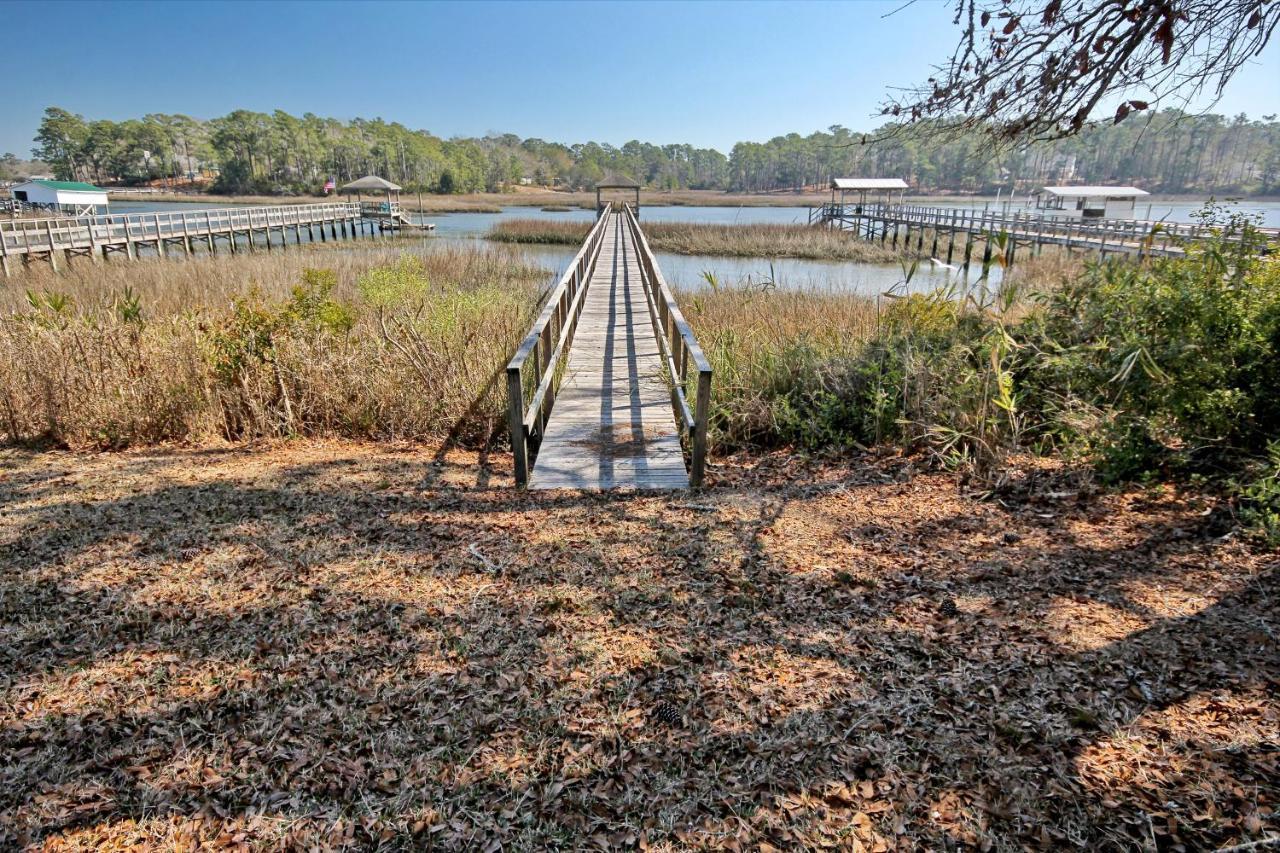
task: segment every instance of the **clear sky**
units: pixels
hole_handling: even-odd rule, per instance
[[[727,150],[738,140],[763,140],[792,131],[806,133],[838,123],[861,131],[878,125],[877,107],[889,86],[919,83],[948,52],[956,36],[950,5],[923,0],[894,13],[905,2],[700,2],[344,3],[311,1],[294,3],[186,2],[144,3],[0,2],[0,31],[6,32],[5,84],[0,89],[0,150],[27,156],[44,107],[54,105],[95,118],[122,119],[159,111],[209,118],[238,109],[386,119],[447,137],[506,132],[564,142],[685,142]],[[1280,45],[1275,46],[1235,82],[1215,110],[1254,116],[1280,112]]]

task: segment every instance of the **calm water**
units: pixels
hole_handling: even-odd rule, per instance
[[[910,277],[901,265],[791,259],[764,259],[677,255],[659,252],[659,263],[670,285],[684,291],[706,288],[708,273],[722,285],[770,286],[789,289],[826,289],[874,296],[890,289],[924,291],[959,282],[961,272],[948,270],[927,261],[919,265]],[[499,213],[452,213],[426,214],[421,220],[437,225],[433,235],[421,239],[426,246],[482,239],[496,222],[512,219],[531,219],[591,222],[595,212],[575,209],[567,212],[551,212],[532,207],[507,207]],[[691,222],[715,224],[805,224],[808,220],[808,207],[732,207],[656,206],[641,209],[641,221]],[[1139,204],[1136,211],[1140,217],[1151,217],[1190,223],[1201,202],[1155,202]],[[521,246],[522,251],[559,275],[567,266],[576,251],[567,247]],[[149,202],[114,202],[112,212],[123,213],[203,209],[211,205],[199,202]],[[1280,227],[1280,202],[1242,202],[1238,206],[1241,211],[1261,214],[1265,226]],[[981,209],[985,203],[994,207],[994,199],[928,202],[937,206]],[[981,279],[977,263],[968,276],[972,283]],[[989,274],[992,285],[1001,279],[998,266]]]
[[[948,271],[929,262],[921,263],[910,277],[900,265],[790,259],[764,259],[672,254],[659,251],[657,256],[660,269],[668,283],[678,291],[695,291],[709,288],[706,273],[712,274],[720,286],[741,286],[786,289],[830,290],[871,296],[889,291],[928,292],[938,287],[960,282],[961,273]],[[559,276],[568,268],[576,251],[565,247],[525,245],[518,250]],[[1001,279],[1001,270],[993,266],[988,281],[996,285]],[[974,284],[980,280],[980,269],[972,268],[968,279]]]

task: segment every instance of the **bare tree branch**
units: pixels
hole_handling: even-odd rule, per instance
[[[1009,143],[1048,140],[1074,135],[1098,120],[1099,109],[1116,110],[1105,118],[1117,123],[1132,114],[1175,100],[1182,106],[1208,89],[1216,96],[1245,63],[1262,53],[1280,23],[1280,0],[957,0],[954,24],[962,29],[952,57],[923,84],[888,98],[881,112],[901,122],[900,127],[946,134],[982,128]]]

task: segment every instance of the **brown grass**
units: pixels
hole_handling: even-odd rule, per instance
[[[527,329],[545,273],[505,250],[436,248],[411,255],[401,248],[377,247],[241,257],[221,256],[183,262],[145,261],[130,264],[82,265],[62,275],[32,269],[25,291],[0,291],[0,426],[11,440],[43,439],[78,446],[118,447],[127,444],[295,434],[435,438],[458,432],[482,441],[501,419],[502,393],[493,376]],[[333,271],[332,308],[310,306],[319,294],[294,295],[308,267]],[[377,268],[404,279],[389,295],[396,304],[375,303],[356,286],[362,276]],[[132,298],[141,307],[139,319],[128,315]],[[405,257],[416,258],[407,269],[398,266]]]
[[[896,302],[891,298],[833,292],[821,289],[791,290],[720,286],[678,294],[684,311],[714,369],[712,445],[720,451],[747,446],[767,446],[800,438],[793,433],[799,426],[793,404],[825,390],[825,377],[856,362],[871,341],[883,332],[882,317]],[[1009,285],[1022,294],[1002,316],[1013,323],[1034,309],[1031,294],[1050,292],[1064,280],[1081,273],[1081,259],[1063,255],[1023,258],[1008,275]],[[811,435],[814,441],[841,440],[841,435]]]
[[[546,275],[506,248],[413,250],[423,269],[409,278],[415,298],[388,311],[372,304],[356,283],[372,269],[393,269],[411,243],[314,247],[298,252],[97,265],[81,261],[59,275],[40,265],[27,270],[22,287],[0,290],[0,430],[11,441],[49,440],[77,447],[112,447],[168,441],[200,442],[282,435],[439,439],[450,433],[477,442],[502,429],[502,390],[491,381],[519,340]],[[680,295],[681,302],[716,370],[717,437],[735,446],[774,434],[784,389],[810,367],[854,356],[877,329],[876,302],[833,292],[719,288]],[[354,318],[351,329],[331,329],[288,315],[307,268],[332,270],[335,286],[328,297]],[[249,367],[226,369],[226,349],[250,345],[254,311],[280,320],[268,353],[249,353]],[[1072,269],[1049,257],[1020,263],[1017,275],[1040,285]],[[134,298],[142,314],[131,322],[125,312]]]
[[[653,249],[679,254],[841,260],[880,263],[888,263],[906,257],[909,253],[833,231],[799,225],[765,224],[744,224],[732,225],[651,221],[644,223],[643,229]],[[489,240],[512,243],[578,245],[585,239],[591,223],[574,221],[515,219],[495,223],[487,235]]]
[[[685,313],[715,371],[713,395],[717,426],[713,443],[740,446],[778,434],[778,398],[798,374],[815,363],[850,358],[862,350],[878,329],[878,310],[875,298],[818,291],[765,291],[742,288],[722,288],[681,295]]]
[[[322,848],[528,849],[643,846],[659,849],[1207,849],[1259,839],[1274,829],[1280,773],[1277,767],[1280,596],[1275,562],[1217,534],[1215,505],[1162,490],[1090,495],[1052,466],[1032,467],[1021,487],[984,502],[965,495],[952,479],[893,456],[817,465],[784,455],[734,458],[712,468],[710,489],[694,501],[662,495],[517,494],[510,487],[510,458],[379,445],[294,443],[273,448],[108,454],[0,452],[0,754],[0,846],[61,849]]]

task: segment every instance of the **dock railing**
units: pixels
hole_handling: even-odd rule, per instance
[[[624,209],[624,215],[636,246],[642,274],[642,280],[654,333],[661,347],[662,355],[669,377],[675,419],[690,447],[690,486],[696,488],[702,485],[705,473],[712,369],[666,282],[633,210],[628,204]],[[689,400],[690,364],[696,379],[692,409]]]
[[[539,315],[506,367],[508,395],[508,418],[517,486],[528,484],[531,441],[541,438],[557,391],[561,363],[566,357],[609,219],[600,217],[565,272],[549,294]],[[526,388],[532,392],[528,407],[524,403]]]
[[[403,209],[399,201],[363,201],[359,202],[361,215],[370,217],[398,217],[403,213]]]
[[[860,221],[866,221],[980,234],[1006,232],[1028,239],[1048,240],[1070,246],[1091,242],[1105,249],[1109,241],[1114,249],[1138,249],[1149,254],[1178,254],[1186,244],[1204,240],[1217,232],[1215,227],[1202,224],[1130,219],[1084,218],[1046,211],[930,207],[925,205],[869,203],[864,205],[837,202],[824,204],[809,211],[809,223],[844,227]],[[1280,228],[1261,227],[1256,230],[1269,240],[1280,236]]]
[[[155,241],[159,239],[174,239],[257,229],[299,226],[326,221],[359,218],[359,204],[352,202],[329,202],[324,203],[241,208],[232,207],[166,212],[149,212],[75,217],[61,217],[0,220],[0,240],[7,249],[42,251],[91,248],[103,244]]]

